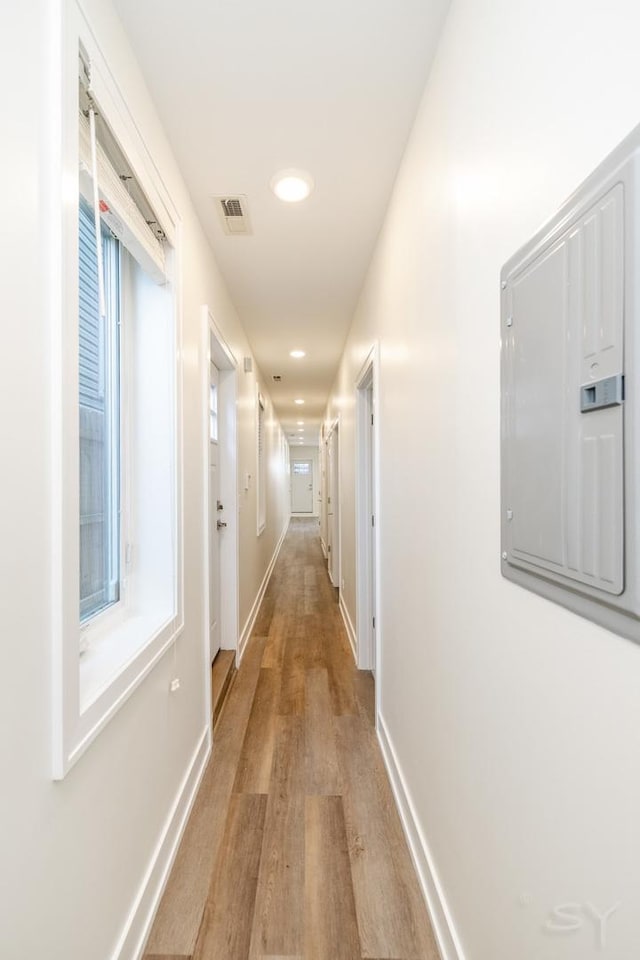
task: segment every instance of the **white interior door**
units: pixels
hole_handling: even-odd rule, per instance
[[[338,444],[338,429],[337,424],[329,436],[327,449],[328,457],[328,496],[327,507],[328,529],[328,568],[331,581],[335,587],[339,587],[339,481]]]
[[[293,513],[313,513],[313,460],[306,460],[295,460],[292,462],[291,483],[291,508]]]
[[[379,629],[377,611],[378,553],[379,549],[377,505],[377,429],[375,405],[376,389],[375,384],[377,357],[377,351],[374,346],[357,381],[356,482],[356,596],[357,652],[358,668],[375,672]]]
[[[209,631],[210,657],[212,662],[220,648],[220,611],[221,607],[220,584],[220,516],[219,510],[220,496],[219,446],[218,437],[218,400],[219,372],[214,364],[210,362],[209,377],[209,545]]]
[[[331,558],[332,548],[333,516],[331,498],[331,476],[330,439],[328,438],[325,444],[325,490],[326,538],[327,558],[330,577],[331,575]]]

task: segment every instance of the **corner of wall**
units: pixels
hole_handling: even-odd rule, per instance
[[[405,836],[434,932],[442,960],[466,960],[435,866],[431,852],[419,824],[413,802],[399,763],[388,729],[381,713],[377,710],[376,721],[377,735],[381,750]]]
[[[271,576],[287,532],[289,524],[289,517],[286,516],[282,531],[252,606],[249,615],[241,632],[238,643],[237,665],[239,665],[243,657],[254,625]]]
[[[137,960],[141,958],[174,861],[211,752],[211,731],[208,723],[201,735],[199,742],[189,764],[160,837],[154,850],[118,943],[112,955],[112,960]]]
[[[356,632],[347,607],[343,597],[342,591],[340,591],[339,600],[339,607],[354,659],[357,666],[357,639]]]

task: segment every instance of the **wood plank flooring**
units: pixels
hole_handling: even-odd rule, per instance
[[[219,650],[212,664],[212,702],[213,726],[215,727],[223,708],[226,696],[234,679],[235,673],[235,651],[225,650]]]
[[[403,835],[374,731],[373,681],[370,674],[356,670],[320,548],[317,521],[293,518],[244,657],[215,730],[213,756],[207,768],[148,942],[144,960],[423,960],[437,960],[438,954]]]

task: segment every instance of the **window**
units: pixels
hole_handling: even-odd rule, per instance
[[[120,599],[120,349],[119,327],[120,305],[120,244],[104,227],[100,238],[104,268],[104,317],[100,314],[98,264],[94,213],[82,197],[79,206],[79,438],[80,588],[80,621],[84,622]]]
[[[209,438],[211,442],[216,443],[218,442],[218,410],[217,385],[212,383],[211,382],[209,393]]]
[[[293,461],[293,473],[296,475],[309,475],[311,471],[311,463],[308,461]]]
[[[126,653],[129,657],[173,608],[174,541],[170,520],[174,511],[173,452],[170,448],[173,399],[171,346],[167,339],[171,318],[171,304],[166,282],[165,244],[148,226],[158,221],[110,130],[87,90],[81,90],[79,125],[80,160],[78,258],[79,505],[80,541],[79,555],[81,650],[103,663],[119,645],[118,631],[127,633]],[[87,697],[91,698],[106,678],[89,665],[83,672]],[[101,242],[96,243],[96,209]]]
[[[57,556],[51,598],[53,686],[53,775],[62,779],[181,632],[183,626],[182,487],[180,368],[182,353],[176,261],[179,256],[180,218],[133,118],[81,12],[75,8],[67,32],[80,45],[80,62],[66,66],[64,130],[50,166],[53,171],[62,167],[64,184],[77,183],[77,205],[61,197],[59,222],[64,242],[51,244],[55,268],[51,270],[52,348],[52,543]],[[51,175],[50,196],[60,183]]]
[[[259,535],[264,531],[266,524],[266,479],[265,456],[265,403],[262,396],[258,391],[257,400],[257,483],[256,487],[257,493],[257,534]]]

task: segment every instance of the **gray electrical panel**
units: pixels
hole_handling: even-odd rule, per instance
[[[640,641],[640,485],[637,392],[640,315],[640,189],[640,131],[638,127],[594,172],[551,221],[505,264],[501,274],[502,414],[502,575],[626,636]]]

